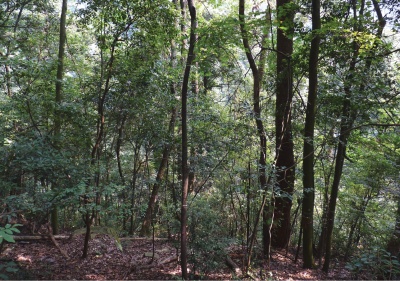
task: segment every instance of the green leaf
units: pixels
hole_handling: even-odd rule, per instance
[[[14,227],[13,227],[9,229],[15,233],[20,233],[20,230]]]
[[[3,233],[0,238],[4,238],[4,240],[6,240],[8,242],[15,243],[15,241],[12,236],[13,235],[5,234],[7,233]]]
[[[6,270],[7,272],[11,272],[14,273],[18,271],[18,268],[11,267],[7,267]]]

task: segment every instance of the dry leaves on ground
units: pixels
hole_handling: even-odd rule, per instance
[[[154,253],[152,239],[138,239],[122,240],[123,251],[119,250],[113,238],[106,235],[96,235],[90,242],[90,252],[88,258],[81,259],[83,243],[83,235],[78,235],[69,240],[58,240],[59,246],[68,254],[69,259],[65,258],[50,240],[42,240],[26,242],[21,241],[16,244],[7,244],[0,257],[3,260],[11,260],[17,262],[20,269],[14,279],[64,280],[163,280],[180,279],[181,272],[178,260],[178,251],[172,242],[159,239],[154,242]],[[314,280],[351,279],[349,272],[344,269],[343,265],[336,265],[328,276],[319,269],[313,270],[302,268],[301,261],[294,263],[292,254],[284,251],[274,251],[272,260],[269,264],[263,263],[254,266],[253,278],[261,280],[271,279],[276,280]],[[205,278],[210,279],[228,280],[234,278],[231,270],[222,262],[220,267],[214,272],[209,273]],[[243,254],[240,248],[231,248],[229,253],[235,263],[241,268]]]

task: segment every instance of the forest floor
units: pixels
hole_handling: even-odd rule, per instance
[[[121,241],[123,252],[119,249],[113,238],[103,234],[94,236],[90,241],[90,250],[87,259],[81,259],[84,235],[78,235],[69,239],[57,240],[60,248],[66,252],[68,258],[64,257],[59,250],[51,240],[23,241],[13,244],[4,245],[0,257],[0,263],[13,262],[18,270],[14,273],[9,273],[2,270],[0,274],[6,274],[11,279],[62,280],[169,280],[179,280],[181,275],[180,267],[177,257],[177,250],[173,243],[163,239],[154,240],[154,257],[153,261],[153,239],[133,239]],[[350,273],[344,268],[344,264],[336,263],[328,276],[320,269],[311,270],[301,268],[302,261],[294,262],[293,254],[282,251],[273,251],[272,260],[269,265],[261,264],[254,266],[254,280],[313,280],[352,279]],[[221,262],[217,269],[202,277],[202,279],[217,280],[224,280],[239,279],[225,263]],[[239,248],[229,250],[229,255],[236,264],[241,266],[243,256]],[[195,276],[194,279],[200,279],[200,276]]]

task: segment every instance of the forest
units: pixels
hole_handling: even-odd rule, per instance
[[[336,279],[400,279],[400,3],[395,0],[70,0],[0,0],[0,279],[84,280],[137,279],[309,280]]]

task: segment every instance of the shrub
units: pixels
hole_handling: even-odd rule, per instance
[[[400,263],[397,257],[394,256],[389,252],[381,248],[374,248],[369,252],[363,253],[358,257],[353,258],[345,267],[353,273],[353,277],[357,279],[360,274],[367,272],[373,276],[374,278],[381,279],[393,280],[398,278],[400,274]]]

